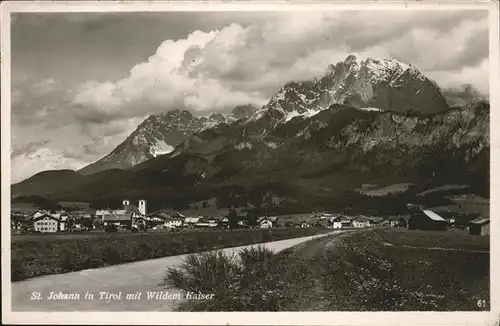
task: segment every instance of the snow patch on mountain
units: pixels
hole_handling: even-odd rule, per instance
[[[158,157],[156,156],[167,154],[173,151],[174,149],[174,147],[168,144],[163,140],[159,140],[161,141],[157,141],[151,149],[151,155],[153,155],[154,157]]]
[[[383,112],[385,111],[379,108],[369,107],[365,107],[367,108],[358,108],[358,110],[365,111],[370,111]]]
[[[244,142],[240,143],[234,146],[235,149],[238,150],[248,149],[252,149],[253,146],[252,145],[250,142]]]
[[[274,149],[278,148],[279,147],[278,143],[270,141],[266,141],[265,143],[267,147]]]

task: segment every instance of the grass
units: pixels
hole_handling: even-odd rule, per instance
[[[168,270],[165,279],[165,284],[188,291],[214,295],[214,300],[191,300],[181,306],[181,310],[210,311],[250,311],[257,310],[276,311],[282,304],[281,300],[286,290],[285,280],[281,279],[279,268],[283,265],[282,257],[261,246],[242,250],[237,257],[227,255],[221,252],[211,252],[198,255],[189,255],[181,267]]]
[[[387,229],[375,229],[349,232],[313,240],[277,254],[270,252],[263,248],[240,252],[239,257],[229,257],[219,253],[206,254],[202,256],[191,255],[181,268],[168,270],[165,277],[165,283],[187,291],[215,294],[214,300],[190,300],[182,306],[180,310],[199,311],[445,311],[472,311],[489,310],[489,242],[487,238],[462,235],[455,232],[429,232]],[[478,300],[485,300],[486,307],[478,307]],[[445,250],[435,248],[454,249]]]
[[[17,281],[43,275],[63,273],[136,261],[223,248],[292,238],[312,235],[329,231],[328,229],[314,228],[282,228],[269,230],[263,229],[174,233],[116,234],[96,235],[88,237],[61,237],[52,239],[46,235],[44,241],[26,241],[12,242],[11,281]]]

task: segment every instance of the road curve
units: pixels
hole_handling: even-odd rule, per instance
[[[178,289],[164,287],[161,283],[167,267],[174,267],[179,266],[187,255],[179,255],[118,265],[63,274],[43,276],[19,282],[12,283],[12,311],[173,311],[182,301],[178,296],[184,297]],[[312,236],[269,242],[260,244],[275,252],[280,251],[298,244],[328,234],[321,234]],[[79,294],[80,299],[49,300],[49,292]],[[147,299],[147,291],[156,291],[165,293],[164,299]],[[121,291],[121,296],[115,300],[106,300],[104,295],[100,298],[99,292],[115,293],[117,296]],[[222,249],[225,253],[232,254],[243,248],[260,245],[256,244]],[[125,299],[126,294],[132,294],[137,292],[142,293],[140,299]],[[33,292],[40,292],[42,299],[38,300],[32,299]],[[94,295],[94,300],[86,300],[84,297],[87,292]]]

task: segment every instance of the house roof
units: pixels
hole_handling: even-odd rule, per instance
[[[266,219],[272,222],[274,222],[279,218],[276,216],[272,216],[266,217],[268,216],[265,216],[258,218],[258,222],[261,222],[262,220],[266,220]]]
[[[96,215],[102,215],[111,214],[110,210],[96,210],[95,216]]]
[[[482,225],[490,223],[490,219],[486,218],[480,218],[482,219],[477,219],[470,222],[471,224]]]
[[[155,221],[162,221],[164,220],[158,217],[151,217],[150,220]]]
[[[422,210],[422,212],[430,218],[435,221],[442,221],[446,222],[446,220],[439,215],[434,212],[430,210]]]
[[[134,213],[138,215],[143,215],[140,211],[136,205],[126,205],[125,208],[126,213],[129,214]]]
[[[106,214],[104,215],[103,216],[103,221],[127,221],[131,220],[131,216],[126,214]]]
[[[49,214],[44,214],[39,216],[35,218],[33,218],[33,220],[34,222],[44,219],[47,217],[50,219],[57,221],[59,221],[59,219]]]
[[[36,211],[32,214],[33,219],[34,217],[35,219],[35,215],[42,216],[48,214],[49,214],[49,212],[45,210],[38,210]]]

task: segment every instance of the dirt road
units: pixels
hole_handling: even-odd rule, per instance
[[[45,276],[14,283],[12,283],[12,311],[173,311],[185,297],[177,290],[160,285],[167,267],[175,267],[182,263],[186,255],[180,255],[100,268],[63,274]],[[313,236],[270,242],[262,244],[273,251],[277,252],[314,238],[327,235],[322,234]],[[255,246],[255,245],[244,246],[222,249],[229,254],[236,253],[240,248]],[[162,294],[163,298],[148,298],[146,294],[156,292]],[[85,298],[86,293],[93,295],[93,299]],[[140,298],[132,296],[137,293],[141,293]],[[128,299],[126,294],[133,294]],[[58,297],[62,298],[58,300],[53,300]]]

